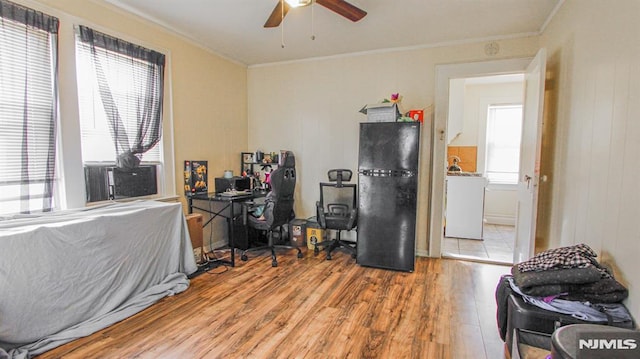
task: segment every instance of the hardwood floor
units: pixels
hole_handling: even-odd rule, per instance
[[[346,253],[337,251],[332,261],[326,261],[323,256],[314,257],[310,251],[300,260],[292,252],[278,255],[279,266],[272,269],[269,255],[254,256],[231,269],[219,267],[192,279],[190,289],[180,294],[166,298],[138,314],[92,335],[67,344],[43,354],[39,358],[361,358],[503,358],[503,343],[499,337],[496,323],[494,291],[500,275],[508,272],[509,267],[445,259],[418,258],[414,274],[362,267]]]

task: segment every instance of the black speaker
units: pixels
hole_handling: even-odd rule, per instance
[[[238,217],[233,220],[234,240],[234,247],[240,249],[245,250],[250,247],[248,237],[247,226],[243,224],[243,220],[242,217]]]

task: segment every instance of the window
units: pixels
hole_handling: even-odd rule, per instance
[[[57,184],[55,175],[56,159],[56,144],[58,115],[57,82],[57,37],[59,23],[58,19],[28,8],[6,1],[0,0],[0,215],[49,211],[57,207],[54,194]]]
[[[161,172],[163,162],[161,137],[162,133],[163,84],[165,55],[113,37],[80,25],[77,29],[76,44],[76,55],[82,154],[84,166],[99,164],[115,166],[127,169],[135,169],[140,163],[157,165]]]
[[[489,105],[488,110],[487,123],[486,174],[490,182],[496,184],[517,184],[518,180],[520,151],[522,124],[522,104],[515,105]]]

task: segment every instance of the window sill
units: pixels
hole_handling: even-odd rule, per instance
[[[110,200],[91,202],[84,203],[86,207],[90,207],[96,205],[102,205],[110,203],[123,203],[136,201],[141,200],[153,200],[163,202],[178,202],[180,197],[176,195],[168,195],[162,196],[154,195],[152,196],[144,196],[125,198]]]

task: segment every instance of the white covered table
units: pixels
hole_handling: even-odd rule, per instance
[[[0,347],[9,353],[9,357],[19,358],[38,354],[80,337],[86,336],[145,309],[163,297],[185,291],[189,284],[188,275],[197,269],[181,204],[150,201],[138,201],[129,203],[27,216],[0,221]]]

